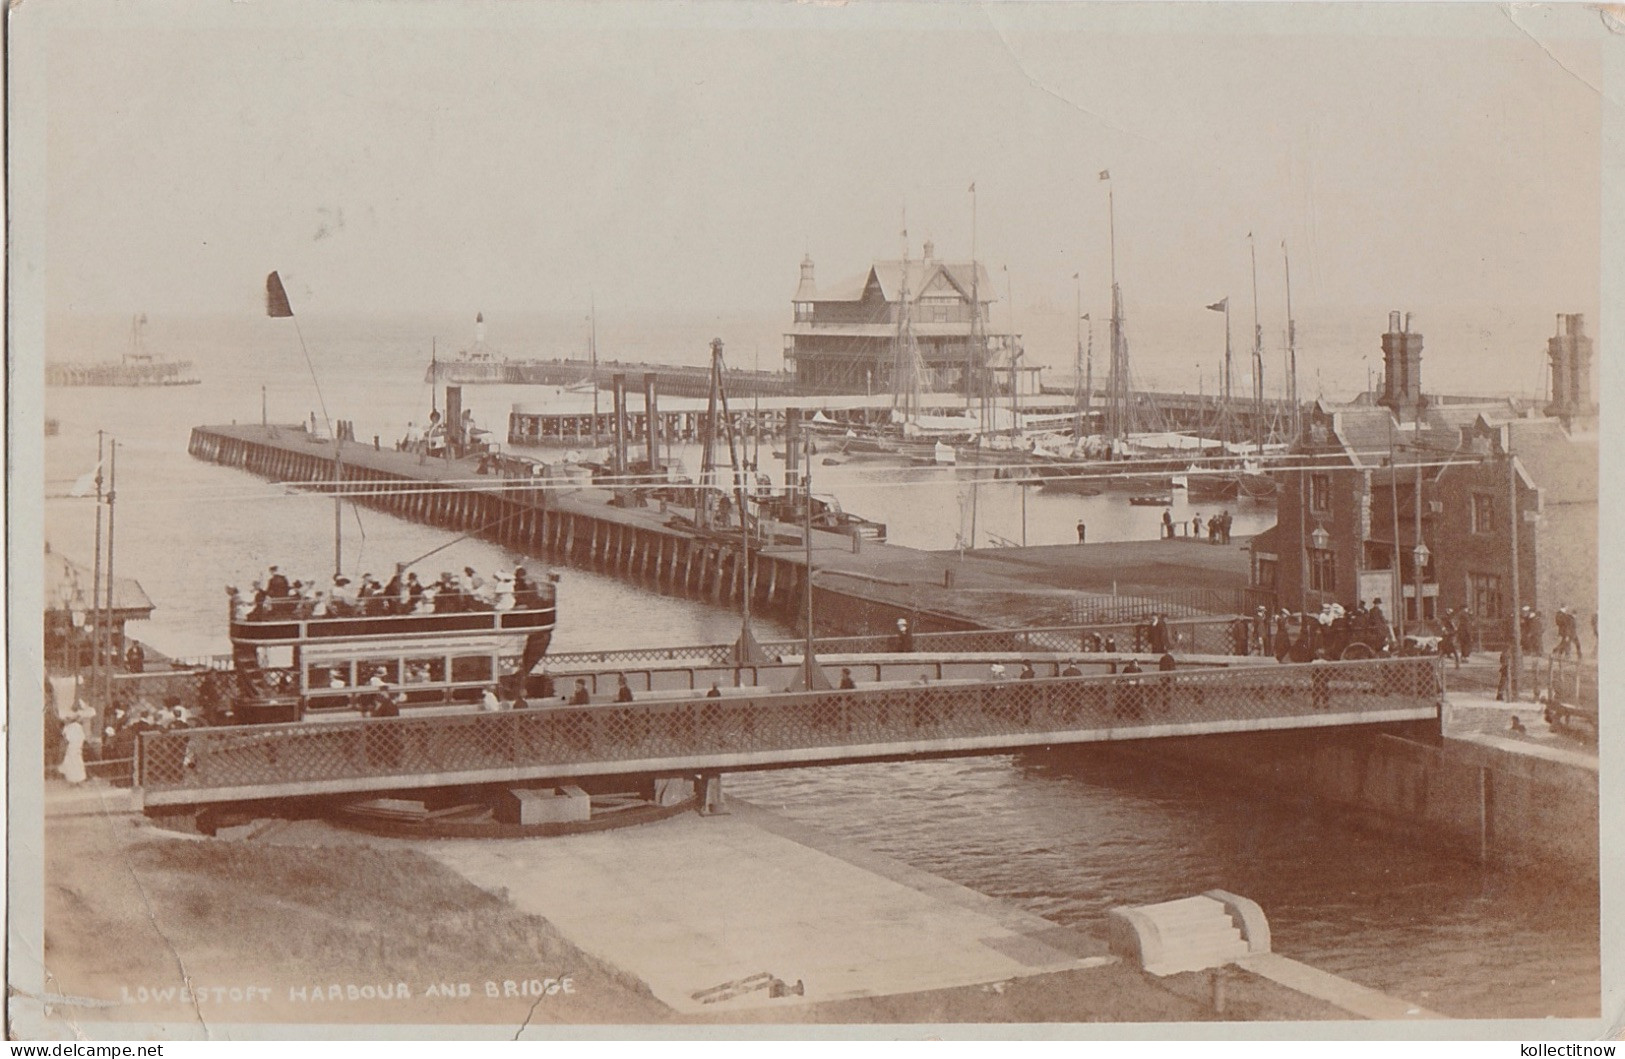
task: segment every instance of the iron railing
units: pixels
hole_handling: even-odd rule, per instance
[[[917,633],[913,638],[913,651],[925,653],[1031,652],[1078,656],[1081,662],[1091,652],[1115,651],[1144,653],[1151,651],[1150,628],[1144,621],[1113,624],[931,632]],[[546,668],[558,676],[639,669],[731,665],[735,648],[731,643],[556,652],[545,656]],[[162,672],[115,676],[115,693],[132,699],[144,697],[156,704],[173,697],[189,708],[198,708],[207,697],[201,690],[206,674],[195,671]],[[1169,620],[1170,649],[1176,654],[1236,655],[1233,619]],[[899,648],[895,634],[815,638],[814,649],[818,655],[889,653]],[[760,644],[770,658],[800,657],[805,648],[805,640],[766,640]],[[223,655],[200,661],[217,670],[232,668],[231,657]]]
[[[1438,710],[1442,695],[1437,659],[1411,658],[1014,681],[932,683],[813,693],[674,698],[657,702],[154,732],[142,734],[135,778],[148,804],[374,789],[558,775],[738,767],[1003,748],[1067,741],[1351,723]]]

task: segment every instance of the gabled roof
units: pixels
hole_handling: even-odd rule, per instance
[[[1429,404],[1419,422],[1399,422],[1387,407],[1362,404],[1332,407],[1317,403],[1318,410],[1334,417],[1334,432],[1345,453],[1356,466],[1376,467],[1385,464],[1389,449],[1400,452],[1419,447],[1436,453],[1453,451],[1460,447],[1462,431],[1481,419],[1493,422],[1505,421],[1515,414],[1509,401],[1488,401],[1479,403]]]
[[[954,293],[969,301],[974,286],[978,299],[985,304],[996,300],[995,291],[985,266],[979,264],[942,262],[934,260],[912,260],[907,263],[907,287],[912,301],[919,299],[933,283],[939,281]],[[815,300],[823,302],[860,300],[871,283],[876,284],[882,297],[888,302],[896,302],[900,296],[905,276],[904,262],[899,260],[876,261],[867,272],[846,279],[824,290]]]
[[[1571,434],[1557,418],[1541,417],[1530,419],[1514,419],[1499,423],[1480,418],[1474,428],[1476,432],[1493,436],[1504,430],[1511,450],[1533,485],[1542,490],[1543,503],[1555,504],[1597,502],[1599,494],[1599,444],[1596,434]]]
[[[71,610],[91,610],[93,595],[94,572],[58,553],[51,552],[48,545],[44,558],[44,601],[48,610],[64,610],[65,593]],[[135,579],[115,576],[112,589],[112,609],[115,613],[122,612],[124,617],[146,618],[155,606]]]
[[[1249,550],[1254,553],[1262,553],[1277,554],[1276,542],[1278,535],[1278,525],[1273,525],[1266,530],[1254,535],[1249,542]]]

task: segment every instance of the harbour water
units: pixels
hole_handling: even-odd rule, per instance
[[[870,848],[1065,923],[1097,924],[1112,904],[1153,902],[1220,886],[1258,900],[1272,919],[1277,951],[1448,1014],[1466,1017],[1594,1015],[1600,988],[1596,894],[1498,875],[1359,832],[1305,804],[1229,787],[1113,753],[1080,753],[861,766],[741,776],[730,780],[732,791]],[[53,547],[87,563],[93,553],[94,515],[90,501],[67,495],[96,462],[96,430],[118,437],[117,573],[138,579],[159,609],[132,633],[168,653],[185,656],[224,651],[225,584],[244,584],[274,561],[296,575],[323,576],[333,562],[333,503],[187,457],[186,435],[193,424],[260,419],[262,385],[272,421],[304,421],[313,410],[354,421],[358,438],[391,441],[430,403],[415,329],[305,330],[320,394],[288,321],[257,321],[241,344],[205,349],[207,335],[182,333],[171,354],[196,361],[203,384],[174,390],[53,390],[45,411],[61,425],[46,447],[46,533]],[[738,632],[734,612],[633,587],[584,570],[563,570],[557,649],[731,640]],[[814,468],[815,489],[836,491],[851,509],[891,524],[894,541],[924,547],[951,548],[963,522],[964,471],[847,466]],[[528,559],[492,545],[371,512],[343,511],[345,568],[384,574],[392,564],[441,548],[425,564],[430,570],[509,568]],[[1155,537],[1156,509],[1130,508],[1122,497],[1054,497],[1032,491],[1026,500],[1029,543],[1068,542],[1078,518],[1088,521],[1091,541]],[[1021,486],[1001,482],[976,489],[980,530],[1020,541]],[[479,420],[501,430],[510,403],[536,395],[503,387],[470,387],[466,394]],[[1268,508],[1237,507],[1237,535],[1269,525]],[[788,635],[790,630],[758,619],[759,636]]]

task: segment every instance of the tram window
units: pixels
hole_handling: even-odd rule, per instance
[[[488,655],[456,657],[452,659],[452,682],[488,682],[492,680],[492,658]]]
[[[399,660],[364,660],[356,662],[357,684],[369,683],[374,677],[385,683],[394,684],[400,682],[400,664]]]
[[[406,671],[405,683],[426,683],[440,680],[438,673],[443,671],[444,664],[442,659],[435,658],[407,659],[405,663]]]
[[[260,668],[265,669],[288,669],[294,667],[293,650],[291,646],[263,647],[259,652]]]
[[[324,689],[330,686],[331,674],[327,666],[312,665],[307,668],[306,687],[312,691]]]

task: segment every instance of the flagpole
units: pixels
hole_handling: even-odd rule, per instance
[[[96,503],[95,552],[93,567],[93,596],[92,605],[93,623],[91,628],[92,648],[92,660],[90,680],[90,697],[93,701],[100,693],[102,609],[102,581],[101,576],[103,480],[102,472],[104,457],[104,431],[98,430],[98,460],[95,473]],[[94,734],[98,740],[101,732],[99,726]]]
[[[114,586],[116,471],[117,442],[114,438],[109,445],[109,486],[107,494],[108,520],[107,563],[107,589],[106,593],[107,617],[106,648],[110,656],[113,650]],[[93,704],[96,742],[100,742],[108,701],[111,697],[113,673],[111,657],[104,673],[104,692]]]

